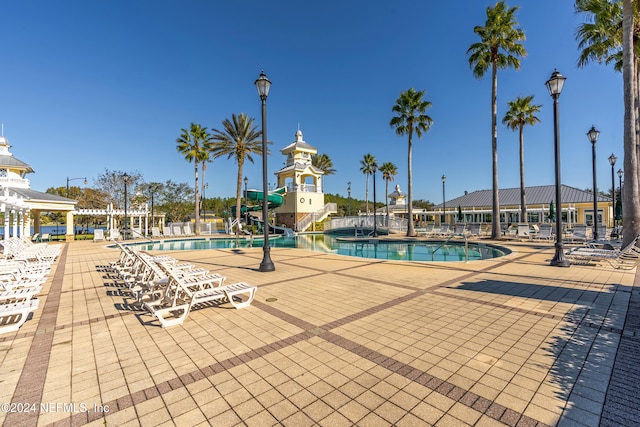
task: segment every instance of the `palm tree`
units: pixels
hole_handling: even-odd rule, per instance
[[[232,120],[226,119],[222,121],[223,130],[213,129],[212,141],[213,141],[211,152],[214,158],[216,158],[226,155],[228,159],[233,158],[238,166],[236,186],[236,219],[240,219],[241,211],[242,183],[244,159],[254,162],[252,155],[255,154],[262,155],[262,148],[261,131],[256,129],[254,123],[254,118],[250,118],[242,112],[237,116],[232,113]]]
[[[389,181],[393,181],[395,176],[398,172],[396,165],[391,162],[386,162],[381,165],[380,169],[382,176],[385,181],[385,194],[386,216],[386,223],[388,227],[389,221],[389,214],[388,191],[388,187]]]
[[[625,182],[623,199],[629,201],[623,205],[625,233],[622,244],[627,245],[640,231],[640,204],[638,199],[640,188],[640,168],[637,164],[640,160],[640,148],[635,142],[640,139],[640,105],[638,101],[640,86],[638,66],[638,60],[640,45],[638,41],[639,33],[636,21],[637,9],[637,2],[630,0],[617,1],[603,0],[576,0],[575,6],[576,12],[590,15],[590,21],[579,26],[575,34],[582,51],[577,65],[582,68],[591,61],[606,64],[613,63],[615,70],[623,72],[623,96],[625,108],[624,125],[624,160]]]
[[[312,158],[312,165],[323,172],[322,178],[322,187],[324,192],[324,177],[328,175],[333,175],[337,171],[333,168],[333,164],[331,158],[326,154],[313,154],[311,160]]]
[[[184,156],[187,161],[194,163],[195,177],[195,233],[199,234],[200,225],[199,204],[199,187],[198,166],[200,162],[205,162],[209,157],[211,146],[211,137],[208,133],[206,127],[203,127],[199,124],[191,123],[189,130],[185,129],[181,129],[182,133],[176,140],[177,144],[177,151]]]
[[[524,97],[518,97],[513,101],[508,102],[509,109],[503,118],[502,123],[512,130],[519,129],[519,145],[520,167],[520,217],[522,222],[527,222],[526,203],[524,179],[524,135],[523,130],[525,125],[533,125],[541,121],[535,114],[540,111],[541,105],[532,105],[534,95]]]
[[[390,126],[393,127],[398,135],[408,135],[408,219],[407,236],[411,237],[416,236],[413,219],[412,208],[412,140],[414,131],[420,139],[424,131],[428,131],[434,121],[429,116],[425,114],[427,109],[431,107],[432,103],[423,99],[425,91],[419,91],[412,88],[401,93],[395,104],[392,108],[392,112],[396,114],[390,121]]]
[[[373,174],[373,169],[374,165],[377,166],[376,158],[371,154],[367,153],[360,162],[361,166],[360,170],[366,175],[366,212],[368,216],[369,211],[368,190],[368,185],[369,175]]]
[[[638,153],[636,127],[638,118],[638,92],[637,65],[636,26],[635,18],[637,13],[635,0],[623,0],[623,66],[622,70],[625,113],[624,114],[624,173],[625,181],[623,199],[623,216],[624,226],[623,245],[628,245],[640,232],[640,186],[638,174],[640,170],[638,163],[640,155]]]
[[[526,56],[526,51],[520,42],[525,40],[524,30],[516,27],[517,23],[514,18],[515,13],[518,7],[508,8],[502,0],[494,6],[486,9],[487,19],[484,27],[476,26],[473,31],[480,37],[480,41],[472,44],[467,51],[469,64],[475,77],[482,78],[490,67],[491,68],[492,84],[491,102],[492,106],[492,194],[492,238],[498,238],[500,230],[498,183],[497,120],[497,70],[512,67],[519,71],[520,63],[519,57]]]
[[[621,72],[623,66],[622,43],[622,2],[606,0],[576,0],[575,5],[576,13],[591,15],[592,19],[588,22],[579,25],[576,31],[576,38],[578,42],[578,46],[581,50],[577,67],[582,68],[592,61],[604,64],[613,63],[616,70]]]

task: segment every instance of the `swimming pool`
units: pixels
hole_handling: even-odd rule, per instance
[[[300,248],[313,251],[365,258],[410,261],[465,261],[465,249],[464,242],[458,241],[445,242],[441,241],[421,241],[417,242],[378,240],[347,241],[330,234],[315,234],[313,235],[301,235],[291,238],[276,236],[270,240],[270,247]],[[263,246],[263,238],[245,239],[237,239],[233,238],[215,239],[202,238],[198,239],[157,241],[152,243],[134,244],[136,248],[143,250],[192,250],[259,247]],[[468,242],[469,261],[501,257],[511,252],[507,248],[478,242]]]

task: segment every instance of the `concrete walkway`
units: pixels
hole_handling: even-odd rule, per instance
[[[118,258],[118,252],[99,243],[79,242],[67,243],[42,292],[40,307],[18,332],[0,335],[0,420],[6,426],[132,425],[365,426],[469,425],[552,426],[638,425],[638,371],[640,302],[635,271],[620,271],[605,267],[548,267],[554,249],[550,243],[508,243],[515,252],[500,259],[462,263],[409,263],[353,258],[294,249],[271,249],[276,272],[258,273],[262,249],[251,249],[162,252],[227,276],[228,284],[241,280],[260,287],[251,307],[237,311],[228,305],[204,307],[192,312],[183,325],[166,329],[133,303],[129,293],[106,275],[101,267]]]

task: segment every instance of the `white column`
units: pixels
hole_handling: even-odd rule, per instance
[[[18,220],[17,211],[14,209],[13,208],[11,212],[13,217],[12,226],[13,237],[17,237],[18,227]]]
[[[74,216],[72,211],[67,211],[66,216],[66,241],[70,241],[74,240]]]
[[[7,240],[9,237],[9,215],[8,211],[7,206],[4,202],[3,204],[2,202],[1,209],[4,214],[4,240]]]

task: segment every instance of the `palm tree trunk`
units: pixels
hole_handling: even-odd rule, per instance
[[[389,227],[389,212],[388,193],[388,186],[389,180],[387,179],[385,179],[385,195],[386,215],[386,226]]]
[[[409,129],[408,146],[408,218],[407,237],[415,237],[416,233],[414,227],[412,207],[412,142],[413,124],[411,121],[408,125]]]
[[[524,172],[524,149],[523,124],[520,124],[519,132],[520,144],[519,150],[520,158],[520,193],[521,215],[521,222],[528,223],[526,208],[525,186],[524,179],[525,179]]]
[[[497,239],[500,234],[500,218],[498,186],[498,162],[497,139],[497,65],[494,61],[492,65],[492,93],[491,97],[492,109],[492,188],[492,231],[491,235],[492,239]]]
[[[197,231],[199,228],[200,217],[199,216],[199,189],[198,166],[198,161],[194,159],[195,179],[195,227]]]
[[[368,182],[369,174],[367,173],[365,174],[366,178],[366,192],[365,196],[366,200],[366,213],[368,217],[369,211],[369,207],[368,196],[369,198]]]
[[[238,162],[237,182],[236,189],[236,218],[239,224],[242,213],[241,212],[241,202],[242,186],[243,164],[242,162]],[[262,195],[265,196],[267,195]]]
[[[624,227],[623,246],[629,244],[640,232],[640,202],[639,198],[640,192],[638,169],[638,150],[636,138],[636,114],[638,102],[638,94],[636,86],[636,62],[633,39],[634,27],[634,0],[623,0],[623,70],[624,102],[625,111],[624,116],[624,171],[625,179],[623,195],[623,213]]]

